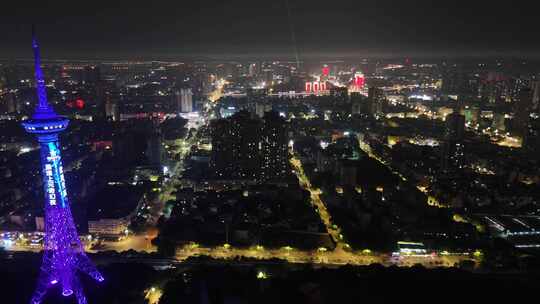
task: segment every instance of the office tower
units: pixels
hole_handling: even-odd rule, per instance
[[[178,90],[175,92],[176,100],[176,105],[179,112],[185,113],[192,112],[193,110],[193,96],[192,89],[190,88],[185,88]]]
[[[374,87],[370,87],[368,92],[367,111],[368,114],[373,117],[381,115],[382,113],[383,104],[385,99],[384,93],[381,89]]]
[[[32,118],[23,122],[23,126],[28,133],[35,134],[40,145],[43,183],[45,195],[45,234],[43,248],[43,260],[36,290],[31,300],[31,304],[41,303],[48,289],[60,283],[63,296],[75,295],[79,304],[86,304],[87,302],[77,275],[77,270],[86,273],[99,282],[104,280],[101,275],[85,254],[83,246],[80,241],[75,227],[71,212],[64,178],[59,139],[59,134],[67,128],[69,120],[56,114],[47,101],[45,83],[41,67],[39,48],[35,35],[33,35],[33,44],[36,85],[37,89],[38,103]]]
[[[465,116],[460,113],[457,106],[453,113],[447,116],[446,120],[446,124],[444,137],[444,141],[441,147],[442,149],[442,170],[447,171],[453,169],[459,169],[463,168],[464,154],[464,143],[463,143],[465,131]]]
[[[264,122],[262,130],[261,146],[262,162],[261,178],[264,180],[271,180],[285,177],[287,173],[288,163],[288,140],[285,120],[276,112],[272,111],[273,112],[267,112],[264,117]]]

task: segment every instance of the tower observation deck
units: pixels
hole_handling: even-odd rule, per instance
[[[36,136],[40,146],[41,168],[45,198],[45,232],[43,258],[41,269],[36,289],[30,303],[35,304],[42,303],[48,289],[60,283],[63,296],[70,296],[74,294],[79,304],[86,304],[87,301],[77,274],[78,271],[86,273],[99,282],[105,280],[95,267],[85,253],[75,227],[70,208],[63,170],[61,155],[61,148],[58,135],[68,127],[69,122],[67,118],[57,115],[48,102],[45,83],[41,66],[40,51],[36,36],[33,30],[32,45],[34,54],[35,76],[38,101],[34,114],[32,118],[21,123],[26,131]]]

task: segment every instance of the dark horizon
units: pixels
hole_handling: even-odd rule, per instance
[[[473,3],[462,1],[434,4],[427,1],[371,1],[367,3],[300,1],[289,0],[290,19],[286,0],[269,3],[257,3],[241,0],[233,3],[221,3],[217,1],[207,1],[203,4],[166,2],[140,4],[124,1],[118,3],[92,4],[83,6],[63,1],[29,7],[16,3],[7,4],[0,19],[4,34],[0,58],[17,59],[29,57],[30,24],[37,23],[40,39],[45,49],[44,58],[57,59],[109,59],[132,58],[157,59],[179,59],[189,57],[235,58],[254,56],[295,58],[297,49],[300,58],[323,57],[391,57],[476,56],[539,57],[540,41],[533,39],[535,26],[533,12],[526,5],[506,7],[487,6],[480,1]]]

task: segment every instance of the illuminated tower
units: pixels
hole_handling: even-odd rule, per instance
[[[79,304],[86,304],[87,302],[77,275],[77,270],[86,273],[99,282],[103,281],[103,277],[88,258],[80,241],[73,221],[66,190],[61,157],[61,148],[59,142],[58,135],[67,128],[69,120],[56,114],[53,109],[48,103],[46,93],[45,83],[41,68],[39,47],[36,38],[33,32],[33,45],[36,85],[37,89],[38,103],[32,118],[23,122],[23,126],[28,133],[35,134],[40,145],[43,183],[45,195],[45,235],[43,251],[43,261],[37,287],[30,303],[35,304],[41,303],[48,289],[55,285],[60,284],[63,296],[75,295]]]

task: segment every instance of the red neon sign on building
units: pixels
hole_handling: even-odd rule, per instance
[[[363,88],[365,84],[365,78],[363,74],[361,73],[356,73],[355,75],[354,82],[355,86],[360,87],[358,88]]]
[[[328,76],[329,74],[329,67],[325,65],[324,67],[323,65],[322,71],[322,75],[324,76]]]
[[[310,93],[312,92],[317,93],[328,90],[327,89],[327,83],[325,82],[320,82],[317,81],[313,82],[306,82],[305,85],[305,92]]]

